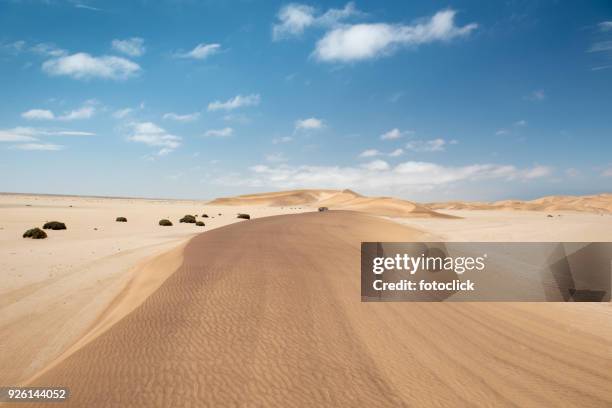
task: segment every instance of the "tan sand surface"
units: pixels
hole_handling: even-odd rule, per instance
[[[515,241],[548,242],[562,241],[567,242],[612,242],[612,214],[602,214],[582,212],[564,211],[543,212],[514,210],[442,210],[443,213],[457,217],[456,219],[416,218],[390,218],[395,221],[413,227],[428,231],[438,236],[445,241],[470,241],[475,242],[486,241],[511,242]]]
[[[183,264],[146,301],[105,332],[37,378],[35,385],[59,384],[70,387],[73,395],[67,405],[76,407],[119,406],[139,407],[226,406],[543,406],[609,407],[612,403],[612,310],[608,304],[400,303],[360,303],[359,247],[362,240],[408,241],[436,239],[430,235],[361,213],[331,211],[260,219],[227,226],[193,238],[185,248]],[[451,223],[464,221],[447,219],[437,221]]]
[[[425,204],[428,208],[436,210],[440,209],[459,210],[465,209],[470,210],[512,210],[535,211],[571,211],[601,213],[612,213],[612,194],[604,193],[604,194],[581,196],[549,196],[529,201],[513,200],[506,200],[487,203],[488,202],[472,202],[456,201]]]
[[[236,212],[247,212],[255,217],[297,212],[301,210],[259,207],[255,208],[214,206],[195,201],[124,199],[0,194],[0,269],[2,276],[0,287],[0,385],[14,385],[32,375],[58,356],[103,318],[109,318],[104,311],[126,287],[148,261],[186,241],[198,233],[242,220],[235,219]],[[24,230],[55,220],[67,223],[67,231],[47,231],[49,238],[42,240],[22,239]],[[197,227],[192,224],[182,224],[177,221],[185,214],[201,214],[205,212],[212,218],[198,218],[206,223],[206,227]],[[180,261],[164,269],[165,274],[153,275],[150,284],[153,289],[180,265]],[[173,221],[173,227],[159,227],[158,220],[165,217]],[[128,223],[115,223],[117,216],[127,216]],[[140,281],[130,287],[143,286]]]

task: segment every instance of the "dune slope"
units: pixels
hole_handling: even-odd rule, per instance
[[[189,406],[500,406],[611,406],[612,358],[609,351],[612,346],[609,305],[592,304],[360,303],[359,247],[362,240],[405,241],[431,239],[414,230],[361,213],[336,211],[264,218],[235,224],[197,236],[185,248],[183,265],[143,304],[104,333],[35,380],[36,385],[62,384],[71,388],[73,395],[67,405],[76,407],[117,406],[136,407]]]

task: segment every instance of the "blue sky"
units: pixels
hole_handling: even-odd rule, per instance
[[[391,195],[419,201],[464,199],[483,200],[608,192],[612,190],[612,9],[609,1],[575,2],[543,1],[304,2],[240,1],[0,1],[0,191],[157,197],[201,198],[294,188],[350,188],[366,194]]]

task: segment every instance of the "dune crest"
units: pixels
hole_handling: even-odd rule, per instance
[[[389,197],[367,197],[348,189],[343,190],[293,190],[289,191],[244,195],[233,197],[215,199],[209,204],[222,205],[250,205],[277,206],[300,205],[319,207],[326,207],[332,210],[343,210],[363,212],[368,214],[397,217],[455,218],[455,217],[439,213],[415,202]]]
[[[514,200],[505,200],[493,202],[468,202],[456,201],[437,203],[431,203],[425,204],[426,207],[433,210],[441,209],[452,210],[515,210],[538,211],[574,211],[583,212],[612,213],[612,194],[606,193],[602,194],[583,196],[548,196],[528,201]]]

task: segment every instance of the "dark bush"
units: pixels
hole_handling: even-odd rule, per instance
[[[223,214],[219,213],[218,212],[218,216],[221,216]]]
[[[166,219],[163,219],[159,221],[159,225],[162,226],[171,226],[173,225],[172,222]]]
[[[127,218],[125,217],[117,217],[116,220],[116,222],[127,222]]]
[[[208,218],[210,217],[206,214],[203,214],[202,217],[204,218]]]
[[[328,207],[319,207],[318,210],[319,212],[328,211]]]
[[[53,221],[52,222],[48,222],[44,224],[43,229],[60,230],[65,230],[67,229],[65,224],[61,222]]]
[[[180,223],[196,223],[196,220],[194,216],[192,215],[185,215],[184,217],[180,219]]]
[[[23,238],[42,239],[48,238],[47,237],[47,233],[39,228],[28,229],[23,235]]]
[[[250,220],[250,216],[249,214],[245,214],[241,213],[237,215],[237,218],[241,219],[245,219]]]
[[[195,224],[197,225],[195,226],[205,226],[205,223],[201,221],[197,221]]]

